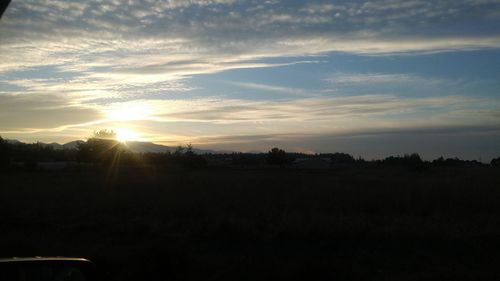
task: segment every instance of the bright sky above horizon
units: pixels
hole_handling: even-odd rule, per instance
[[[131,0],[71,1],[35,1],[20,0],[12,2],[0,21],[0,136],[24,141],[65,142],[89,137],[95,129],[114,129],[126,138],[170,145],[192,143],[195,147],[239,151],[265,151],[275,146],[291,151],[312,152],[345,152],[369,158],[416,152],[429,159],[441,156],[487,160],[500,156],[500,0],[482,0],[279,1],[204,0],[166,1]]]

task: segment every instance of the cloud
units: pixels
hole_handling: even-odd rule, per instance
[[[358,95],[380,93],[397,93],[408,96],[440,96],[444,93],[453,93],[457,95],[468,95],[469,91],[466,88],[467,83],[454,79],[449,79],[433,77],[426,77],[409,73],[353,73],[337,72],[327,76],[324,80],[328,88],[323,89],[323,92],[329,92],[342,94]],[[480,82],[485,85],[487,81]]]
[[[308,94],[306,90],[301,89],[281,86],[262,84],[258,83],[236,82],[228,82],[228,84],[237,85],[235,86],[246,88],[258,90],[266,92],[277,92],[286,94],[294,96],[303,96],[301,97],[310,96],[314,95],[312,94]]]
[[[328,82],[334,84],[347,84],[384,83],[392,83],[411,82],[424,80],[416,75],[406,74],[397,74],[375,73],[338,73],[333,75],[327,79]]]
[[[44,94],[34,95],[16,95],[2,94],[0,106],[0,133],[30,133],[47,130],[61,131],[68,127],[89,125],[97,120],[102,116],[98,109],[89,106],[75,105],[70,101],[61,96],[48,95]]]

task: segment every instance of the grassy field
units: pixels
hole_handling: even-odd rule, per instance
[[[416,172],[401,168],[359,167],[350,169],[306,171],[286,169],[241,170],[235,169],[176,170],[159,169],[123,169],[112,174],[105,171],[21,172],[0,173],[0,256],[62,255],[87,257],[95,261],[104,280],[500,280],[500,170],[488,167],[445,168]]]

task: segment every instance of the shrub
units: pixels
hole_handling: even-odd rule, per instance
[[[293,162],[293,158],[287,154],[284,150],[283,150],[276,147],[274,148],[273,148],[268,152],[266,160],[269,164],[274,165],[284,165],[289,164]]]

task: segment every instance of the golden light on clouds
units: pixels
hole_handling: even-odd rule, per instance
[[[151,108],[145,103],[122,103],[118,104],[113,104],[104,110],[106,117],[109,121],[129,121],[146,120],[151,114]]]

